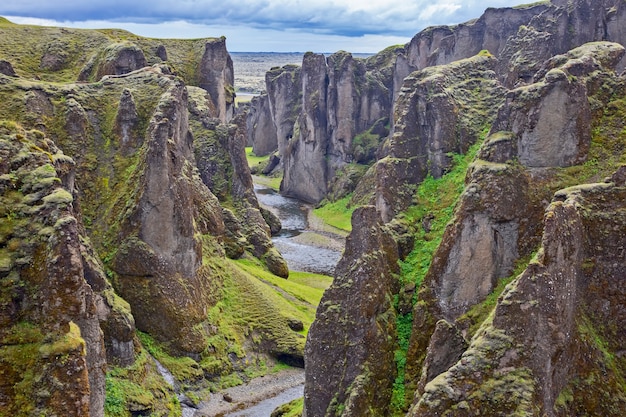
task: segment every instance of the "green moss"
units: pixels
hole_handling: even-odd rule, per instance
[[[150,354],[156,359],[175,377],[177,381],[184,382],[188,382],[196,380],[203,376],[202,370],[197,362],[191,358],[187,357],[175,357],[168,354],[159,343],[154,340],[150,335],[138,331],[137,335],[141,341],[143,347],[147,349]]]
[[[287,403],[282,405],[275,410],[272,414],[272,416],[279,417],[301,417],[303,412],[304,404],[304,398],[299,398]]]
[[[414,283],[416,287],[413,303],[417,302],[417,294],[420,286],[431,264],[433,255],[440,243],[447,224],[452,220],[455,206],[464,189],[466,172],[470,164],[474,159],[483,141],[479,140],[468,151],[465,155],[453,155],[454,164],[451,170],[439,179],[429,176],[418,186],[414,199],[414,204],[404,213],[398,217],[407,223],[420,225],[415,229],[415,243],[413,251],[400,263],[401,271],[400,280],[403,285]],[[392,407],[394,415],[403,415],[406,411],[409,393],[405,392],[405,381],[406,355],[411,334],[413,320],[412,312],[404,315],[398,313],[396,325],[398,332],[397,336],[398,348],[395,353],[397,373],[392,396]],[[425,222],[429,224],[427,228],[422,226]],[[398,303],[397,295],[395,302],[396,308]],[[483,139],[486,134],[486,129],[483,133]]]
[[[58,188],[50,194],[44,197],[43,200],[46,205],[66,206],[73,202],[73,197],[69,192],[62,188]]]
[[[130,417],[137,414],[168,417],[181,416],[181,408],[174,393],[158,372],[152,359],[143,349],[137,356],[135,363],[128,368],[112,367],[107,370],[106,380],[105,417]]]
[[[79,350],[80,350],[84,356],[86,353],[86,348],[85,341],[81,338],[80,330],[76,324],[70,321],[69,326],[69,332],[50,344],[44,344],[39,348],[39,352],[42,357],[58,356],[66,354],[69,352]]]
[[[41,326],[28,322],[22,321],[2,331],[3,336],[0,340],[0,375],[13,383],[8,392],[11,397],[11,404],[2,404],[7,407],[1,409],[9,415],[21,417],[36,415],[51,415],[44,405],[50,396],[46,384],[63,384],[57,380],[50,380],[50,371],[62,365],[69,354],[85,356],[85,342],[80,336],[80,332],[77,325],[72,322],[69,323],[69,331],[65,334],[57,334],[47,331]],[[57,391],[61,385],[52,388]]]

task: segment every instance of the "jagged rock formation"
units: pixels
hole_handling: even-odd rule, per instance
[[[384,228],[380,217],[373,206],[358,208],[352,216],[353,232],[347,237],[345,255],[336,267],[336,278],[331,287],[326,291],[318,309],[316,319],[309,332],[306,353],[307,383],[305,391],[305,407],[309,416],[351,415],[384,415],[388,412],[395,365],[393,361],[393,340],[391,336],[395,333],[395,314],[392,303],[392,295],[398,291],[398,283],[394,274],[398,273],[396,244]],[[353,327],[358,323],[358,331]]]
[[[105,408],[105,372],[108,366],[107,391],[109,412],[141,415],[167,413],[176,402],[172,389],[167,389],[142,341],[171,355],[182,355],[189,370],[184,379],[216,378],[270,357],[302,362],[304,338],[289,326],[298,314],[277,304],[255,281],[224,256],[229,247],[227,218],[237,225],[240,239],[238,257],[256,258],[279,276],[288,276],[287,265],[270,241],[270,229],[259,209],[245,157],[245,119],[233,119],[232,64],[223,38],[187,41],[145,39],[117,31],[81,31],[1,25],[2,39],[24,38],[24,50],[0,41],[0,58],[11,64],[0,76],[0,218],[0,277],[3,287],[0,306],[0,414],[103,416]],[[271,323],[256,320],[231,327],[221,316],[226,290],[231,298],[229,308],[246,311],[260,304]],[[84,47],[78,55],[73,47]]]
[[[624,2],[579,0],[571,2],[556,1],[519,9],[489,10],[478,20],[450,28],[432,28],[417,35],[396,64],[407,69],[422,69],[407,77],[396,101],[391,133],[379,150],[379,159],[358,183],[353,201],[375,204],[380,215],[392,231],[401,224],[414,235],[415,247],[401,266],[394,306],[397,318],[396,355],[398,377],[388,406],[371,415],[549,415],[621,415],[625,406],[624,385],[626,366],[622,347],[626,340],[620,325],[624,309],[623,214],[624,138],[623,133],[624,77],[617,75],[623,66],[624,52],[622,30]],[[333,383],[331,391],[317,381],[322,370],[329,381],[340,380],[345,370],[331,367],[351,356],[331,353],[332,362],[320,359],[331,343],[320,344],[310,337],[306,353],[316,360],[307,363],[305,415],[327,415],[308,398],[337,398],[329,415],[370,415],[367,411],[353,412],[347,404],[370,404],[372,392],[387,392],[387,383],[372,384],[369,392]],[[470,165],[449,222],[438,238],[429,231],[442,211],[430,213],[414,205],[425,200],[417,189],[428,174],[442,178],[459,163],[449,152],[462,154],[485,137]],[[373,325],[370,317],[353,323],[351,310],[340,311],[330,320],[315,322],[315,333],[326,336],[343,329],[336,340],[356,340]],[[349,299],[358,286],[347,282],[333,291],[334,299]],[[423,262],[423,254],[432,239],[438,242],[425,267],[410,262]],[[408,252],[403,232],[394,234],[402,254]],[[356,265],[359,257],[347,251],[341,262]],[[350,276],[338,270],[337,283]],[[405,319],[412,319],[408,342]],[[353,374],[369,370],[365,362]],[[364,248],[374,243],[362,235]],[[463,51],[479,55],[467,59]]]
[[[306,201],[317,203],[327,195],[336,172],[353,162],[371,163],[381,137],[385,137],[388,131],[374,125],[386,125],[390,117],[394,91],[399,90],[398,77],[394,78],[393,68],[396,53],[403,48],[391,47],[371,59],[366,60],[355,58],[349,53],[341,51],[326,58],[321,54],[305,53],[302,68],[292,65],[274,69],[266,74],[267,98],[262,98],[252,105],[248,124],[259,128],[248,134],[255,151],[277,150],[285,171],[281,192]],[[368,134],[355,139],[360,132]]]
[[[335,175],[347,164],[358,161],[359,147],[365,133],[381,118],[389,118],[395,124],[392,109],[401,92],[403,81],[411,72],[472,57],[484,50],[499,59],[493,68],[496,78],[509,88],[531,81],[541,64],[553,56],[564,53],[587,42],[600,41],[626,42],[626,36],[619,23],[623,20],[624,6],[616,0],[568,2],[564,1],[544,2],[512,8],[489,9],[478,19],[458,25],[431,27],[417,34],[407,45],[389,48],[366,60],[359,60],[344,52],[339,52],[328,57],[326,64],[311,65],[311,57],[305,59],[299,72],[293,67],[272,70],[266,79],[269,105],[263,99],[252,105],[250,126],[258,126],[248,139],[262,155],[277,150],[283,161],[285,170],[283,193],[316,203],[329,195]],[[326,72],[328,79],[320,88],[313,88],[304,81],[312,77],[319,79]],[[367,146],[376,150],[386,135],[375,135]],[[354,189],[351,185],[341,196]],[[626,64],[620,63],[618,68],[624,68]]]
[[[381,213],[385,221],[407,208],[411,201],[411,185],[419,183],[429,174],[438,178],[451,167],[453,153],[465,153],[495,117],[497,109],[502,102],[505,91],[495,77],[496,58],[487,53],[449,65],[429,68],[407,77],[396,104],[394,128],[381,153],[385,156],[378,160],[371,170],[376,180],[375,196],[368,197]],[[364,198],[358,195],[356,199]]]
[[[620,415],[626,406],[626,397],[623,390],[623,367],[621,358],[609,359],[604,355],[621,349],[625,334],[611,325],[624,319],[624,263],[615,257],[624,245],[625,218],[622,211],[626,189],[620,179],[626,170],[623,166],[607,183],[583,185],[559,191],[546,211],[541,249],[528,268],[507,287],[493,314],[485,323],[459,361],[428,384],[409,416],[437,415],[451,409],[463,415],[479,408],[482,415],[520,414],[525,415]],[[582,382],[598,377],[601,372],[604,386]]]
[[[1,157],[0,170],[3,222],[0,237],[0,276],[3,286],[0,314],[0,371],[2,378],[0,385],[0,412],[7,415],[44,414],[60,413],[70,416],[92,415],[103,416],[105,355],[103,335],[98,320],[105,321],[112,309],[101,291],[111,288],[92,288],[83,277],[89,273],[88,259],[83,255],[89,245],[82,234],[73,208],[73,160],[65,155],[40,132],[26,132],[10,122],[3,122],[0,128]],[[92,282],[98,282],[97,269],[89,277]]]

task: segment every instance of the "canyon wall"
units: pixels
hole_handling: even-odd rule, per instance
[[[489,10],[478,20],[452,27],[431,28],[417,35],[406,48],[408,57],[401,61],[418,70],[405,78],[396,100],[389,137],[378,147],[377,159],[356,188],[353,200],[376,206],[378,220],[396,241],[401,270],[375,271],[367,277],[387,284],[369,295],[384,293],[393,300],[391,312],[381,300],[373,317],[354,320],[352,310],[341,302],[349,299],[355,311],[360,310],[360,293],[374,284],[353,278],[351,271],[340,271],[307,341],[306,415],[460,415],[620,415],[625,405],[623,384],[626,368],[622,347],[626,339],[619,325],[624,307],[623,234],[623,199],[624,143],[622,114],[624,110],[623,37],[619,28],[625,8],[623,2],[549,2],[519,9]],[[377,335],[370,327],[395,313],[397,325],[375,327],[396,343],[393,348],[395,369],[389,370],[387,343],[377,343],[379,361],[374,368],[366,357],[345,349],[325,357],[332,340],[361,340],[368,349],[375,349],[362,335]],[[368,256],[347,250],[341,262],[354,266],[393,250],[371,249]],[[375,245],[379,238],[354,222],[352,235],[362,240],[361,247]],[[360,388],[364,373],[371,382],[367,391]],[[429,194],[440,183],[452,188]],[[350,371],[339,365],[352,358]],[[385,381],[374,370],[384,366]],[[320,384],[322,370],[330,384]],[[382,278],[393,272],[396,282]],[[462,51],[477,55],[467,58]]]
[[[251,330],[241,326],[232,331],[217,314],[226,289],[249,280],[227,257],[256,259],[260,266],[286,278],[287,265],[270,240],[270,229],[260,211],[245,156],[245,119],[234,117],[233,67],[223,38],[186,41],[144,39],[120,30],[87,31],[2,24],[0,53],[6,68],[0,76],[1,119],[0,202],[2,222],[0,241],[2,291],[0,345],[0,415],[104,415],[105,410],[129,414],[163,413],[180,406],[173,391],[158,374],[151,355],[155,345],[193,370],[189,380],[214,379],[243,367],[249,361],[287,356],[302,360],[304,340],[288,327],[288,321],[264,294],[260,296],[267,314],[275,314],[272,325],[255,325],[255,341],[243,346]],[[19,49],[10,41],[24,40]]]

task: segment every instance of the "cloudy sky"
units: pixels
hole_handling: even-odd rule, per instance
[[[480,16],[486,7],[507,7],[522,4],[525,0],[175,0],[59,0],[0,0],[0,15],[16,23],[87,28],[123,28],[141,36],[164,38],[194,38],[226,36],[229,51],[332,52],[343,49],[352,52],[376,52],[388,46],[408,42],[414,34],[431,25],[460,23]]]

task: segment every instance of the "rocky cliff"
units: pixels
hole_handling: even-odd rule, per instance
[[[372,284],[353,278],[350,271],[337,270],[337,287],[327,293],[329,305],[321,310],[307,341],[306,415],[460,415],[622,415],[624,408],[624,334],[619,325],[624,308],[623,215],[624,113],[623,41],[618,28],[624,2],[591,2],[583,1],[545,3],[517,9],[489,10],[479,20],[448,28],[431,28],[417,35],[407,47],[406,65],[419,70],[406,77],[396,100],[390,134],[378,150],[378,159],[358,185],[353,200],[375,205],[378,219],[397,243],[401,269],[375,270],[368,277],[380,281],[385,290],[368,291]],[[362,341],[362,346],[372,346],[363,335],[387,334],[376,365],[385,375],[373,373],[369,358],[346,348],[330,350],[333,331],[337,341]],[[393,300],[391,313],[383,301],[372,303],[381,309],[354,321],[352,313],[361,309],[363,294],[385,294]],[[342,263],[357,265],[395,251],[377,246],[366,255],[346,250]],[[365,249],[380,239],[355,226],[352,233]],[[384,367],[392,338],[395,369]],[[396,313],[394,326],[371,326]],[[363,372],[372,382],[367,391],[360,388]],[[319,381],[322,371],[330,383],[322,386]],[[340,300],[349,300],[353,307],[345,309]],[[349,368],[337,366],[354,357]],[[469,58],[461,53],[466,50],[477,55]],[[510,30],[508,37],[494,36]]]
[[[276,296],[227,257],[257,259],[258,265],[286,278],[287,266],[270,241],[270,229],[259,210],[245,156],[245,119],[233,119],[233,69],[223,38],[186,41],[144,39],[119,30],[87,31],[14,25],[4,21],[0,26],[0,56],[5,64],[0,79],[1,156],[0,161],[1,228],[0,241],[2,293],[0,336],[0,415],[105,415],[166,415],[181,408],[173,392],[160,377],[150,353],[168,360],[178,381],[206,387],[221,376],[282,357],[302,362],[304,338],[289,328],[289,319],[299,316],[294,307],[279,305]],[[244,322],[232,317],[260,304],[270,319]]]
[[[337,173],[351,163],[367,164],[373,161],[381,138],[387,135],[393,99],[398,80],[393,71],[396,53],[404,48],[391,47],[370,59],[354,58],[350,53],[342,51],[333,54],[327,58],[320,54],[306,53],[301,69],[293,65],[274,69],[267,73],[266,80],[268,106],[262,98],[253,105],[249,118],[249,126],[265,127],[261,130],[255,129],[248,136],[256,151],[278,150],[284,170],[284,178],[280,189],[283,194],[316,203],[326,197],[332,187],[331,183]],[[339,194],[353,191],[349,189]]]
[[[269,103],[259,99],[252,107],[250,126],[259,126],[249,133],[249,140],[261,155],[277,150],[286,169],[282,193],[316,203],[327,197],[334,198],[333,181],[352,163],[370,165],[387,132],[371,131],[377,120],[384,120],[384,124],[393,125],[397,118],[393,114],[393,105],[399,97],[405,79],[411,72],[468,58],[486,51],[498,59],[494,76],[507,88],[530,81],[543,62],[555,55],[564,53],[587,42],[608,40],[623,43],[626,39],[619,23],[622,19],[623,7],[620,1],[580,2],[553,1],[511,8],[489,9],[479,18],[459,25],[431,27],[415,35],[408,44],[389,48],[365,60],[354,58],[346,52],[338,52],[313,66],[310,56],[305,58],[301,69],[291,66],[269,72],[266,81]],[[312,79],[324,80],[323,85],[312,87]],[[338,194],[342,196],[354,190],[353,184]],[[363,151],[370,154],[370,158],[362,158]],[[619,63],[620,70],[626,64]]]

